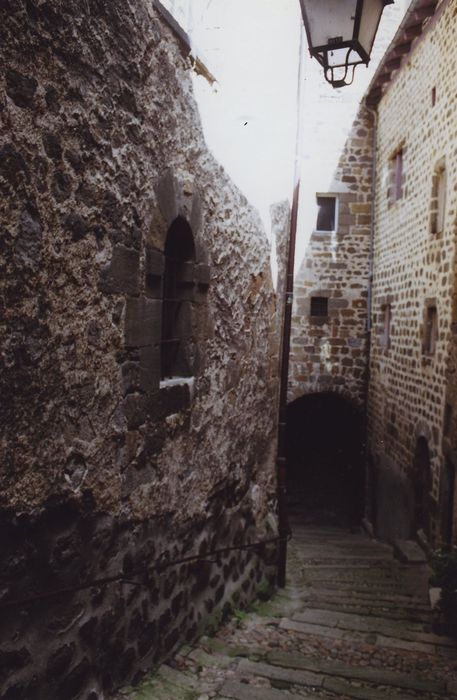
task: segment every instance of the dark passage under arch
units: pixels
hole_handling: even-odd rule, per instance
[[[322,393],[303,396],[289,404],[287,411],[286,443],[287,447],[287,482],[289,507],[292,512],[298,511],[301,517],[313,522],[352,526],[360,523],[363,512],[364,466],[364,423],[362,413],[348,401],[336,394]]]

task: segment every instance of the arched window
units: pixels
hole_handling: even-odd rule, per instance
[[[192,311],[191,306],[194,283],[195,253],[195,248],[193,236],[190,226],[183,217],[177,217],[171,225],[168,231],[164,251],[165,263],[163,282],[162,327],[161,354],[161,378],[165,379],[179,376],[184,377],[193,375],[189,353],[189,348],[192,342]]]

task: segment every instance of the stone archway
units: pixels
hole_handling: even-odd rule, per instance
[[[352,525],[360,522],[363,512],[364,476],[364,422],[362,412],[342,396],[332,393],[321,393],[302,396],[288,405],[286,426],[288,499],[291,511],[299,510],[305,518],[322,522]]]

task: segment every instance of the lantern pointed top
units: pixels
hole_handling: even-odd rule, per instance
[[[336,89],[352,83],[356,66],[362,63],[368,65],[372,48],[383,10],[386,5],[392,4],[394,0],[300,0],[301,9],[311,56],[317,59],[323,68],[326,80]]]

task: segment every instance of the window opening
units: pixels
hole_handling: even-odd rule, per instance
[[[310,314],[313,317],[328,317],[328,297],[311,297]]]
[[[395,202],[402,197],[403,168],[403,150],[401,149],[395,154],[395,169],[394,192],[394,196]]]
[[[435,106],[436,102],[436,88],[435,85],[432,89],[431,94],[432,106]]]
[[[381,344],[383,348],[387,350],[390,346],[391,322],[391,305],[387,304],[382,307],[383,319],[383,324],[381,340]]]
[[[176,376],[191,376],[190,368],[186,358],[185,345],[183,330],[189,320],[184,317],[190,312],[183,293],[188,277],[188,264],[195,260],[195,250],[192,232],[189,225],[182,217],[178,217],[171,226],[168,232],[165,247],[165,266],[163,284],[161,360],[161,378],[164,379]]]
[[[332,231],[336,230],[336,197],[332,196],[317,196],[318,213],[317,217],[316,230],[321,231]]]
[[[438,234],[442,232],[444,228],[446,201],[446,184],[447,180],[446,175],[446,169],[442,163],[436,167],[433,175],[432,188],[431,208],[430,229],[432,234]]]
[[[425,330],[423,352],[428,355],[432,355],[435,353],[436,347],[438,329],[437,306],[430,306],[426,308],[425,326]]]

